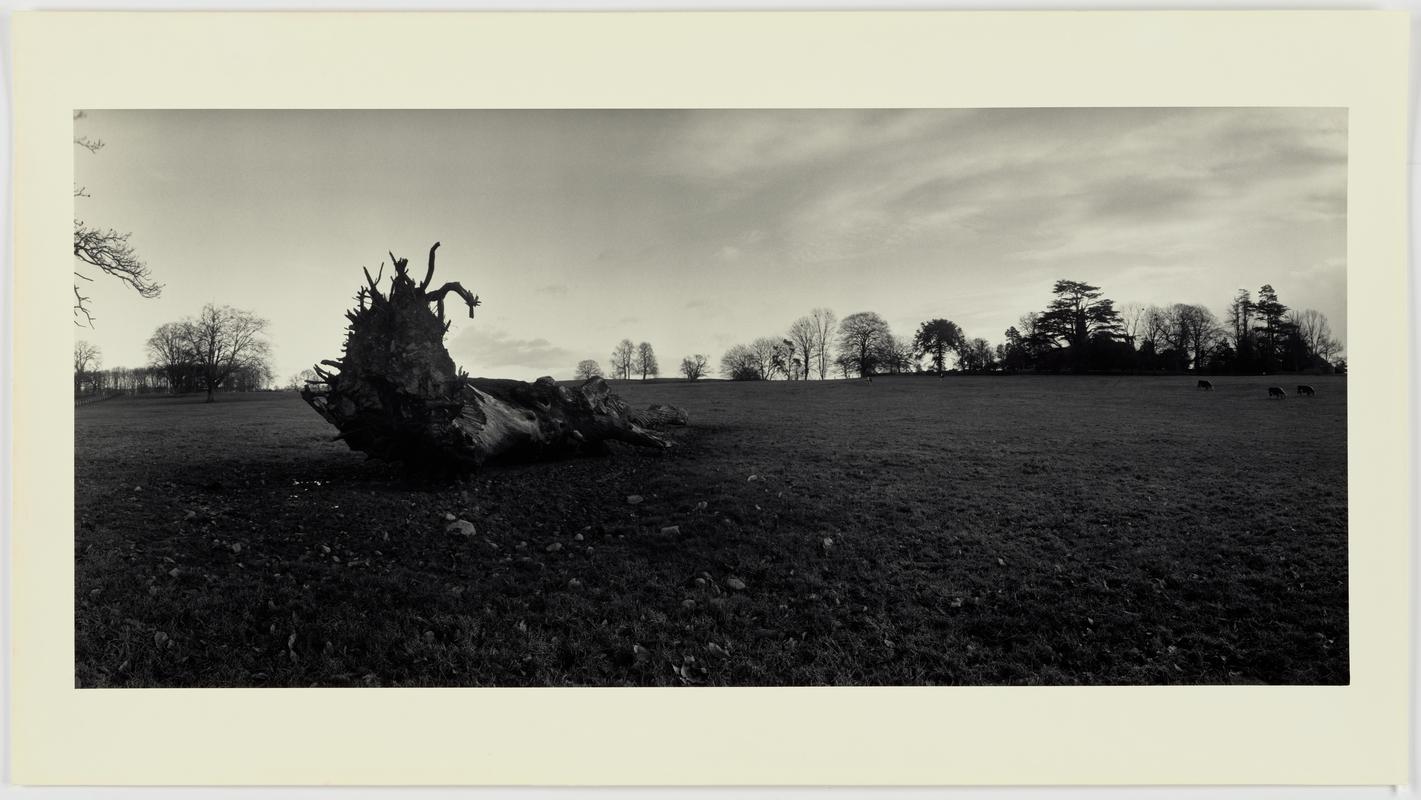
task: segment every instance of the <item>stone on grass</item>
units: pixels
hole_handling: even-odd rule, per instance
[[[466,520],[460,519],[455,519],[446,526],[445,531],[450,534],[471,537],[477,534],[476,526],[472,523]]]
[[[725,584],[730,589],[738,591],[744,591],[747,587],[744,581],[736,577],[731,577],[726,579]]]
[[[661,529],[661,533],[665,535],[676,535],[680,533],[679,526],[674,525],[670,526],[666,526]]]
[[[635,494],[626,496],[626,502],[630,505],[636,505],[642,503],[644,499],[641,495]]]

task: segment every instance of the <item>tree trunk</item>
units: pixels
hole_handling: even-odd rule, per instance
[[[429,292],[438,242],[430,250],[428,272],[419,285],[407,275],[407,259],[393,259],[395,271],[387,296],[366,271],[367,285],[357,293],[357,308],[347,313],[349,323],[343,357],[314,367],[320,380],[301,389],[302,398],[341,432],[335,437],[371,457],[401,461],[415,466],[462,470],[473,469],[491,461],[542,460],[604,450],[608,440],[656,448],[668,448],[671,442],[638,423],[636,414],[597,376],[572,389],[546,377],[534,382],[469,377],[457,370],[442,342],[450,324],[444,320],[444,298],[452,292],[465,301],[471,319],[480,299],[454,282]]]

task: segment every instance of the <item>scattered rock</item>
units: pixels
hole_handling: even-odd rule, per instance
[[[577,578],[571,578],[568,583],[568,589],[574,591],[580,591],[584,588],[584,584]]]
[[[822,547],[826,550],[831,549],[834,545],[834,540],[830,537],[825,537],[822,541]]]
[[[697,577],[695,580],[695,584],[702,587],[706,585],[707,582],[705,578]]]
[[[679,526],[673,525],[664,527],[660,530],[663,535],[677,535],[680,533]]]
[[[747,482],[755,482],[760,480],[760,476],[757,474],[752,474],[748,476]]]
[[[644,498],[640,495],[637,494],[627,495],[626,502],[630,505],[637,505],[643,502]]]
[[[447,522],[454,522],[457,518],[453,513],[447,512],[444,515],[444,520]]]
[[[550,544],[545,548],[546,552],[552,553],[560,551],[562,547],[561,543],[553,542],[555,543]]]
[[[963,607],[964,603],[964,599],[961,597],[955,597],[951,602],[951,607],[955,608],[959,608]]]
[[[192,510],[187,510],[184,515],[184,521],[191,521],[197,518],[197,513]]]
[[[997,558],[997,564],[1000,566],[1005,567],[1006,563],[1003,558]]]
[[[162,631],[157,631],[154,635],[154,643],[156,647],[165,647],[169,642],[169,635]]]
[[[178,578],[181,574],[181,569],[175,567],[168,571],[168,575],[173,578]]]
[[[686,599],[681,602],[682,607],[688,610],[694,609],[697,603],[692,599]]]
[[[713,642],[707,645],[707,651],[713,655],[722,658],[728,657],[729,653],[719,645]]]
[[[432,644],[435,640],[435,634],[432,630],[428,630],[423,633],[423,638],[426,643],[430,643]]]
[[[651,652],[646,648],[638,644],[634,644],[633,649],[634,660],[638,663],[643,663],[651,658]]]
[[[583,534],[579,533],[573,537],[574,541],[580,542],[585,540]]]
[[[708,503],[705,501],[700,501],[695,505],[695,510],[700,511],[705,511],[708,507]]]
[[[235,554],[240,554],[242,550],[242,545],[239,543],[232,543],[230,550]]]
[[[725,585],[732,590],[741,591],[746,590],[747,586],[744,581],[736,577],[731,577],[725,580]]]
[[[477,529],[475,525],[467,520],[459,519],[454,519],[445,527],[445,531],[450,534],[471,537],[477,534]]]

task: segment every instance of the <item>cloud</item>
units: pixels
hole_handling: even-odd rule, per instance
[[[512,337],[505,330],[486,327],[469,327],[460,331],[450,343],[450,352],[457,364],[473,375],[487,375],[497,368],[521,368],[539,370],[568,370],[578,359],[570,350],[556,345],[543,338],[523,339]]]

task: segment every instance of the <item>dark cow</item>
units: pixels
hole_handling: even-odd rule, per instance
[[[1268,388],[1268,393],[1270,400],[1274,397],[1281,399],[1286,399],[1287,396],[1285,391],[1280,387],[1274,386]]]
[[[1297,395],[1302,396],[1315,396],[1315,391],[1313,387],[1309,385],[1298,385],[1296,391]]]
[[[1214,387],[1210,381],[1206,380],[1197,380],[1197,388],[1199,389],[1212,391]]]

